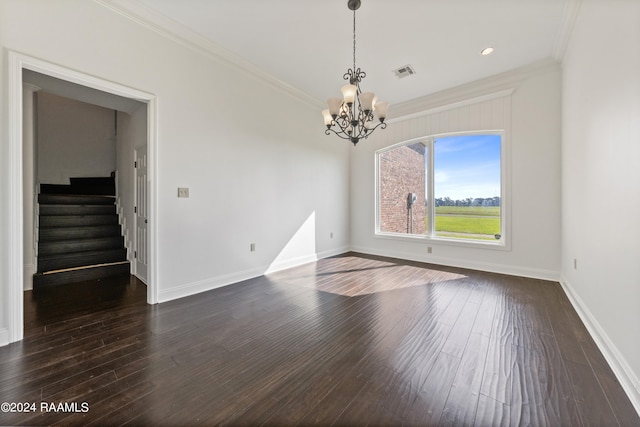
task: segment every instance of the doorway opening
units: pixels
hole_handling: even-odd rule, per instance
[[[45,86],[47,92],[90,104],[99,105],[115,111],[114,119],[117,127],[123,134],[120,139],[113,181],[120,198],[119,210],[125,213],[120,218],[127,240],[131,273],[147,284],[147,303],[153,304],[157,302],[155,267],[155,154],[156,150],[155,127],[155,97],[147,93],[13,52],[9,52],[9,105],[10,198],[9,235],[5,245],[10,255],[8,289],[4,290],[9,297],[4,303],[9,317],[8,342],[21,340],[24,334],[23,315],[23,293],[30,286],[29,275],[36,266],[37,249],[30,251],[38,223],[33,207],[37,205],[38,182],[34,127],[34,116],[27,111],[33,107],[33,93]],[[144,160],[144,175],[139,175],[134,167],[137,162],[136,156]],[[139,246],[143,248],[144,260],[135,261]],[[134,211],[142,211],[144,216],[137,215]],[[133,206],[139,203],[145,204],[140,208]],[[143,228],[144,234],[137,229]]]

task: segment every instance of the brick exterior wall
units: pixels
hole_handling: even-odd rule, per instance
[[[410,145],[404,146],[384,152],[379,155],[380,204],[380,231],[385,232],[421,234],[425,234],[425,147],[421,142]],[[412,212],[408,212],[407,205],[407,197],[410,192],[416,194],[417,199],[412,208]]]

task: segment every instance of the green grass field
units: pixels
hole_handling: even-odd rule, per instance
[[[466,215],[489,216],[500,217],[500,207],[483,207],[479,206],[477,207],[447,206],[440,206],[435,208],[436,212],[436,215],[441,214]]]
[[[435,221],[436,235],[442,237],[449,237],[464,238],[484,240],[496,240],[495,235],[501,233],[500,214],[500,207],[466,207],[442,206],[436,208],[436,216]]]

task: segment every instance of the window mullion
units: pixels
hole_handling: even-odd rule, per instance
[[[435,163],[434,160],[434,137],[429,137],[427,145],[427,150],[428,154],[427,159],[428,166],[427,167],[427,184],[427,215],[428,221],[427,230],[427,234],[430,238],[435,236],[435,219],[434,184],[434,175],[435,177],[434,168]]]

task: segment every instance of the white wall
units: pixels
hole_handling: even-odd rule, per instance
[[[39,184],[69,184],[70,177],[108,177],[116,168],[115,120],[114,111],[108,109],[40,91],[37,96],[38,135],[37,144],[37,178]]]
[[[573,297],[585,322],[589,327],[640,412],[640,336],[638,332],[640,317],[640,170],[637,163],[640,158],[640,2],[623,0],[602,2],[583,0],[563,63],[563,108],[562,187],[563,201],[562,224],[562,271],[563,283]],[[577,269],[572,265],[577,259]]]
[[[301,228],[308,234],[310,217],[315,235],[306,235],[314,241],[297,247],[296,253],[287,252],[290,259],[304,260],[344,251],[349,246],[348,223],[349,163],[347,145],[324,135],[317,107],[260,78],[237,69],[174,38],[170,39],[97,3],[80,0],[48,1],[26,0],[22,1],[0,1],[0,45],[4,51],[0,64],[2,96],[0,127],[2,141],[0,202],[1,234],[9,233],[11,177],[7,176],[8,150],[7,49],[156,95],[157,103],[157,281],[159,300],[166,300],[259,274],[269,268],[280,253]],[[0,331],[8,324],[7,289],[15,285],[9,282],[10,249],[3,237],[0,241],[0,297],[3,302]],[[190,187],[190,199],[176,198],[177,187]],[[249,252],[250,243],[256,243],[256,252]]]
[[[352,188],[351,220],[353,248],[362,252],[399,257],[428,262],[551,279],[559,278],[560,237],[560,70],[556,63],[545,62],[487,79],[413,102],[394,110],[389,114],[407,114],[409,119],[392,122],[386,130],[377,130],[370,138],[359,143],[357,149],[352,150],[351,172]],[[506,141],[510,146],[510,158],[506,159],[511,175],[507,183],[510,187],[509,205],[504,208],[510,211],[512,219],[509,223],[511,244],[509,250],[456,246],[435,241],[423,241],[374,237],[375,213],[375,150],[414,138],[442,132],[495,129],[502,126],[508,130]],[[515,89],[510,97],[511,108],[502,98],[489,101],[481,100],[465,107],[455,107],[465,100],[485,97],[509,88]],[[427,254],[427,246],[433,247],[433,254]]]

